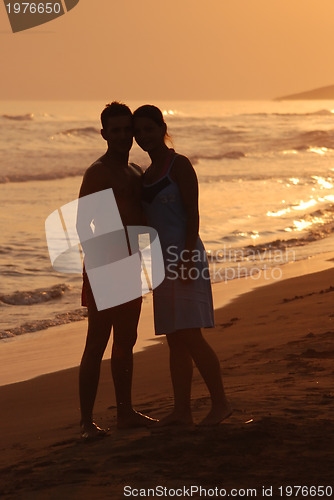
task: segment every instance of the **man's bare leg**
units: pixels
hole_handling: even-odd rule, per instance
[[[99,381],[101,361],[110,336],[112,321],[111,316],[109,311],[103,311],[99,312],[94,308],[89,308],[88,313],[88,329],[85,349],[82,358],[80,366],[79,379],[80,406],[81,410],[81,431],[83,437],[89,438],[102,433],[100,429],[93,423],[93,410]]]
[[[117,307],[117,312],[114,318],[114,338],[111,362],[112,372],[114,383],[117,407],[117,422],[118,428],[142,427],[156,421],[134,410],[132,406],[132,385],[133,363],[133,348],[135,344],[137,336],[137,328],[141,307],[141,298]]]

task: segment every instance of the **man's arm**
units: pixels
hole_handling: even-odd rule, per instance
[[[103,166],[99,161],[89,167],[86,171],[84,175],[79,194],[79,198],[105,189],[103,185],[103,181],[101,173],[101,168],[102,170]]]
[[[135,178],[134,181],[134,187],[135,195],[139,203],[140,207],[140,213],[141,217],[138,221],[139,224],[143,225],[147,225],[147,219],[145,215],[144,211],[142,207],[142,177],[144,172],[140,166],[134,163],[130,163],[130,165],[134,173]]]
[[[81,198],[100,191],[104,189],[101,173],[101,167],[103,168],[102,164],[98,161],[87,169],[84,175],[79,194],[76,228],[85,256],[85,260],[89,259],[89,254],[94,254],[94,249],[92,250],[91,246],[94,242],[94,232],[92,226],[92,222],[94,225],[94,215],[91,205],[84,200],[81,200]],[[90,210],[86,209],[90,206]]]

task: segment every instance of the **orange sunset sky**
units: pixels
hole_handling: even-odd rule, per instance
[[[12,34],[3,1],[0,6],[0,35],[1,99],[144,99],[265,99],[334,84],[333,56],[334,38],[334,0],[169,0],[165,2],[157,0],[80,0],[79,4],[67,14],[39,27],[16,34]]]

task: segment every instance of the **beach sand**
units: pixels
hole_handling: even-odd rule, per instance
[[[82,443],[79,438],[78,367],[52,372],[29,380],[0,387],[1,422],[0,465],[0,498],[41,499],[124,499],[124,486],[143,490],[137,496],[148,496],[147,489],[161,486],[171,490],[166,498],[173,496],[173,489],[195,486],[210,489],[226,489],[226,497],[231,489],[256,489],[257,497],[264,497],[263,486],[270,498],[287,498],[285,486],[334,486],[334,365],[334,272],[333,263],[327,260],[322,271],[316,273],[310,264],[307,274],[275,282],[241,294],[230,303],[227,299],[227,287],[223,284],[216,288],[217,304],[225,306],[215,311],[216,327],[205,331],[205,336],[220,358],[226,391],[234,410],[233,415],[220,425],[212,428],[164,428],[117,430],[115,423],[115,401],[108,360],[103,362],[99,389],[95,409],[95,421],[102,426],[111,426],[110,436],[96,442]],[[168,349],[164,338],[158,338],[156,345],[135,354],[133,397],[135,408],[153,417],[162,417],[170,411],[173,401],[168,365]],[[208,412],[210,404],[206,387],[195,368],[192,394],[194,421],[198,422]],[[74,350],[78,363],[84,340],[83,326],[82,322],[58,327],[56,338],[69,339],[68,351]],[[25,360],[23,347],[19,356],[10,355],[6,363],[2,349],[2,370],[4,376],[31,361],[31,353]],[[31,365],[41,365],[41,370],[48,370],[42,354],[52,351],[48,359],[57,352],[52,344],[37,354]],[[244,282],[238,291],[252,288],[254,284]],[[287,275],[302,274],[289,267]],[[239,497],[256,496],[245,491]],[[200,494],[193,491],[193,498],[204,498]],[[296,498],[308,498],[305,491]],[[188,498],[186,490],[179,498]],[[25,376],[31,375],[31,366]]]

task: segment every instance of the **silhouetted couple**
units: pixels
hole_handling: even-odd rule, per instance
[[[141,297],[107,309],[98,310],[87,274],[83,273],[83,303],[88,309],[88,328],[86,344],[80,367],[81,436],[86,440],[105,435],[106,430],[98,427],[93,420],[93,409],[98,386],[101,361],[113,328],[113,343],[111,359],[111,368],[115,389],[117,408],[117,424],[120,429],[150,425],[183,425],[192,424],[191,403],[191,385],[194,360],[207,386],[211,397],[211,409],[201,425],[216,425],[230,415],[231,408],[225,396],[218,358],[201,334],[201,327],[214,327],[213,307],[210,281],[208,277],[208,265],[203,245],[199,237],[198,184],[195,172],[188,158],[178,154],[166,145],[168,138],[167,127],[161,112],[157,107],[149,105],[142,106],[132,113],[126,105],[116,102],[106,105],[101,115],[102,128],[101,133],[108,145],[107,152],[89,167],[85,173],[80,192],[81,197],[112,188],[123,226],[151,226],[158,232],[164,259],[165,279],[153,292],[155,334],[166,334],[170,352],[170,368],[174,394],[174,409],[169,415],[158,421],[136,411],[132,407],[131,393],[133,364],[133,349],[137,336],[137,328],[141,307]],[[149,154],[151,163],[144,174],[139,166],[129,163],[128,159],[134,138],[141,148]]]

